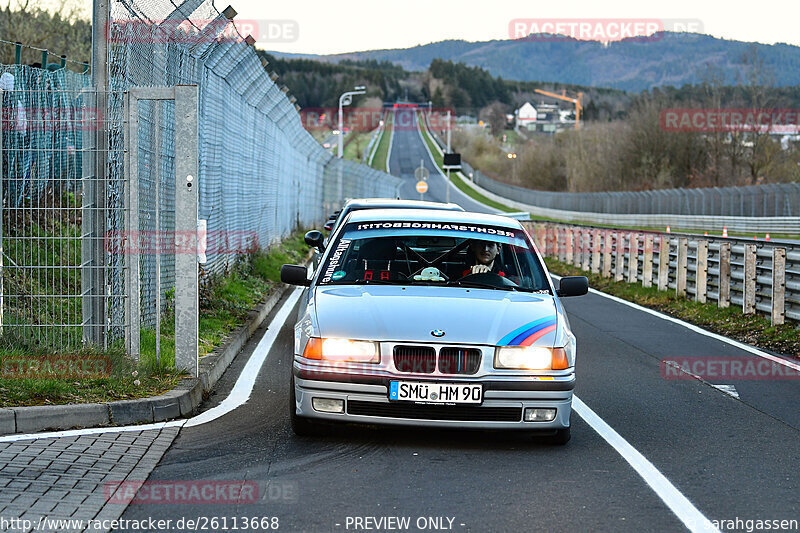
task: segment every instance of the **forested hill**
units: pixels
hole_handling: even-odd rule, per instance
[[[493,75],[512,80],[549,82],[620,89],[635,92],[662,86],[680,87],[687,84],[697,84],[707,80],[709,73],[708,65],[713,65],[713,74],[722,85],[733,85],[744,82],[741,74],[747,70],[745,58],[754,54],[761,60],[770,85],[785,86],[800,85],[800,47],[786,44],[768,45],[721,39],[702,34],[665,32],[660,39],[644,41],[633,39],[607,44],[572,40],[546,41],[526,40],[497,40],[482,42],[450,40],[404,49],[376,50],[325,56],[305,56],[320,60],[334,62],[345,60],[373,60],[392,63],[410,71],[425,71],[436,58],[483,68]]]

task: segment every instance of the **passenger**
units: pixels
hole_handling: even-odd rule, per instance
[[[501,270],[499,260],[495,261],[500,251],[500,244],[493,241],[480,240],[474,239],[469,244],[467,250],[467,269],[463,271],[462,277],[473,274],[492,273],[505,277],[505,273]]]

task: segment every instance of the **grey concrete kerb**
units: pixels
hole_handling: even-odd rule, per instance
[[[104,403],[54,405],[6,408],[0,409],[0,435],[19,433],[33,433],[42,431],[77,428],[128,425],[159,422],[187,416],[194,412],[202,401],[204,392],[210,391],[239,352],[273,308],[291,287],[279,285],[262,304],[250,312],[244,325],[233,332],[221,346],[200,360],[199,377],[183,379],[176,388],[158,396]]]

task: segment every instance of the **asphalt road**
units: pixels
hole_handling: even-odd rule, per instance
[[[800,507],[797,459],[800,455],[800,390],[797,380],[763,376],[757,381],[721,377],[704,380],[671,378],[661,360],[685,357],[705,362],[775,363],[729,344],[592,292],[587,296],[564,300],[578,344],[576,397],[599,417],[600,423],[580,407],[572,415],[572,440],[565,446],[553,446],[529,437],[501,433],[343,427],[320,439],[297,438],[290,429],[288,410],[294,310],[285,324],[270,324],[280,332],[258,374],[250,400],[230,413],[204,425],[182,429],[149,481],[218,481],[255,482],[259,488],[258,502],[243,504],[220,503],[197,505],[131,504],[121,518],[131,519],[227,518],[230,530],[233,517],[277,517],[280,530],[309,532],[380,531],[685,531],[692,508],[710,521],[741,521],[721,525],[725,531],[754,531],[752,520],[800,520]],[[434,170],[416,130],[395,131],[390,171],[408,181],[403,194],[413,199],[413,172],[421,157],[431,172],[429,199],[444,201],[444,181]],[[217,394],[204,405],[208,410],[227,396],[267,327],[263,325],[217,386]],[[388,517],[408,518],[408,529],[391,522],[375,522]],[[694,531],[706,531],[697,522]]]
[[[446,202],[447,196],[447,182],[432,160],[418,129],[414,112],[407,109],[396,110],[393,122],[393,137],[389,159],[389,170],[392,175],[402,178],[404,182],[400,189],[401,197],[407,199],[422,199],[428,201]],[[465,210],[488,213],[498,213],[495,209],[488,207],[470,198],[455,187],[450,187],[450,201],[461,205]],[[415,187],[417,180],[414,175],[415,170],[420,167],[421,162],[429,172],[428,184],[429,188],[427,192],[421,196],[416,192]]]
[[[282,531],[384,531],[390,528],[354,528],[356,517],[411,517],[410,531],[418,531],[416,520],[439,517],[455,531],[681,531],[684,525],[641,475],[576,412],[572,418],[572,439],[565,447],[551,446],[530,437],[480,432],[393,430],[351,426],[319,439],[298,438],[291,432],[288,414],[289,381],[292,347],[291,323],[283,324],[276,341],[258,375],[250,401],[227,415],[204,425],[183,429],[149,481],[205,480],[254,481],[261,487],[259,501],[249,504],[176,505],[132,504],[122,519],[179,519],[183,517],[277,517]],[[797,459],[800,454],[800,420],[796,407],[800,398],[796,382],[737,382],[741,400],[698,380],[663,379],[660,360],[674,356],[759,358],[731,346],[595,294],[564,301],[578,342],[577,396],[669,480],[708,520],[800,520]],[[265,330],[263,326],[221,381],[209,408],[224,398]]]

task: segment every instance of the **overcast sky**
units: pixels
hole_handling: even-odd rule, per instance
[[[784,42],[800,46],[798,23],[800,8],[799,0],[767,0],[746,4],[730,1],[676,0],[649,2],[627,0],[595,1],[590,0],[552,1],[488,0],[401,0],[397,1],[379,0],[286,0],[274,1],[254,0],[216,0],[218,9],[223,10],[229,1],[238,12],[238,20],[275,21],[292,21],[288,28],[297,25],[298,35],[291,35],[291,29],[285,30],[285,42],[273,39],[277,26],[272,28],[273,36],[256,36],[260,48],[285,52],[324,54],[384,48],[401,48],[448,39],[463,39],[473,41],[509,38],[509,21],[515,19],[673,19],[699,21],[704,33],[729,39],[767,43]]]

